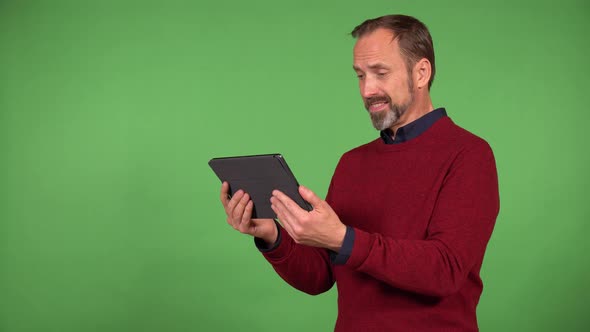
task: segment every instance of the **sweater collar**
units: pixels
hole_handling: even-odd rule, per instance
[[[443,108],[438,108],[424,115],[418,119],[399,128],[396,133],[395,139],[392,138],[392,131],[388,128],[379,133],[385,144],[397,144],[406,142],[419,136],[427,130],[439,119],[447,116],[446,110]]]

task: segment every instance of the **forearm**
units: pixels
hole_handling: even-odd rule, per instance
[[[409,240],[399,240],[377,234],[372,234],[356,229],[355,234],[355,243],[350,257],[346,263],[347,266],[359,272],[365,273],[394,287],[425,295],[442,297],[455,293],[463,284],[468,274],[477,262],[481,261],[487,240],[477,241],[459,248],[445,239]]]
[[[295,243],[288,233],[279,227],[279,234],[277,242],[274,247],[269,250],[261,250],[264,256],[271,264],[277,273],[288,283],[295,288],[306,293],[314,295],[325,292],[333,286],[334,282],[329,255],[327,249],[306,246]],[[257,246],[261,249],[259,240],[257,240]]]

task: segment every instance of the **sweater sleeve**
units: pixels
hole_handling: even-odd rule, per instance
[[[458,154],[445,178],[424,240],[410,240],[396,239],[378,234],[372,234],[355,228],[355,239],[352,252],[346,266],[374,277],[395,287],[426,295],[443,297],[452,294],[460,289],[470,271],[482,259],[499,211],[499,199],[497,173],[492,149],[483,141],[474,147],[463,151]]]
[[[276,247],[272,250],[263,252],[264,256],[278,274],[290,285],[299,290],[312,295],[316,295],[328,291],[333,285],[335,281],[333,277],[328,250],[297,244],[286,231],[279,227],[280,237],[280,241]]]

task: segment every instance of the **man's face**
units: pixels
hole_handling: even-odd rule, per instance
[[[358,39],[354,48],[354,63],[353,67],[357,74],[359,79],[360,92],[366,108],[369,113],[374,126],[378,130],[390,128],[398,122],[400,118],[412,104],[414,100],[412,79],[409,74],[404,60],[401,54],[397,40],[393,40],[393,33],[385,29],[378,29]]]

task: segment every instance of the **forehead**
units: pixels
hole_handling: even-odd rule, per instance
[[[380,28],[372,32],[359,38],[354,47],[353,52],[355,64],[358,62],[373,61],[382,61],[386,60],[391,61],[401,60],[399,49],[398,41],[393,39],[395,34],[387,29]]]

